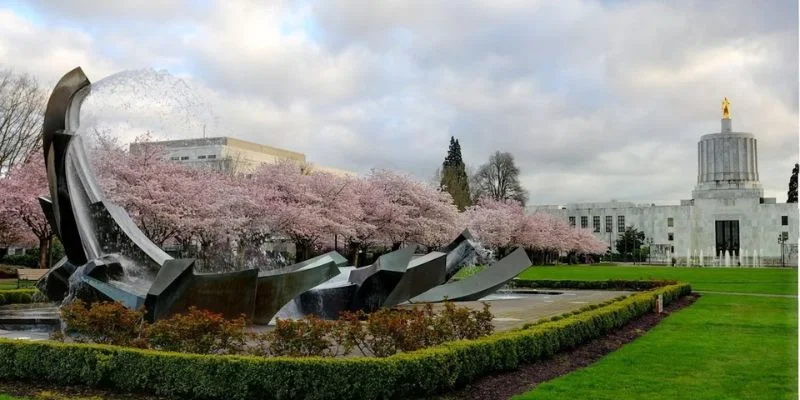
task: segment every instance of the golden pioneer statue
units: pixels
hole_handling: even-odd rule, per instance
[[[730,108],[729,110],[730,103],[727,98],[726,96],[722,102],[722,107],[723,119],[730,119]]]

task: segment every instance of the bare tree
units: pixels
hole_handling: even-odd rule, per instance
[[[40,143],[42,117],[45,101],[45,96],[34,77],[26,74],[17,74],[10,70],[0,70],[0,172],[11,169],[13,165],[25,160]]]
[[[513,154],[498,151],[491,155],[489,161],[485,164],[481,165],[473,176],[472,181],[472,186],[475,199],[483,197],[489,197],[496,200],[505,200],[512,199],[518,201],[524,205],[528,198],[528,193],[521,185],[519,181],[520,170],[515,164]]]

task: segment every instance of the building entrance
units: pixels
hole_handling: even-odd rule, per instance
[[[734,255],[738,256],[740,247],[739,234],[739,220],[722,220],[720,221],[716,221],[716,255],[727,251],[733,256]]]

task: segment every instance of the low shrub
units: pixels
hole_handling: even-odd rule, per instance
[[[147,346],[154,349],[179,352],[206,354],[239,354],[245,346],[247,338],[246,328],[246,320],[244,316],[233,320],[226,320],[223,315],[191,307],[186,314],[177,314],[167,318],[159,320],[152,324],[144,327],[143,334]]]
[[[98,302],[90,305],[76,298],[72,303],[61,307],[61,317],[66,327],[67,333],[75,334],[75,340],[79,342],[92,342],[100,344],[109,344],[122,346],[145,347],[142,338],[144,313],[140,311],[130,310],[120,303],[116,302]]]
[[[306,357],[311,356],[336,356],[338,349],[334,344],[331,333],[334,329],[334,321],[327,321],[314,316],[298,320],[287,320],[277,319],[273,330],[256,336],[257,346],[251,353],[264,356],[270,355],[279,356]]]
[[[21,304],[28,304],[40,299],[41,295],[37,289],[14,289],[10,290],[0,290],[0,305]]]
[[[538,288],[561,289],[605,290],[627,290],[636,291],[649,290],[670,285],[676,284],[676,281],[662,280],[642,281],[632,280],[617,280],[595,281],[571,280],[539,280],[515,279],[514,281],[516,288]]]
[[[208,399],[218,398],[235,399],[397,399],[425,397],[463,385],[483,375],[517,368],[520,364],[534,362],[603,335],[626,324],[632,319],[654,310],[657,295],[662,294],[665,305],[691,292],[691,286],[682,284],[667,286],[632,295],[623,300],[577,315],[519,330],[502,332],[472,340],[460,340],[425,349],[383,358],[268,358],[247,356],[182,354],[99,345],[28,342],[0,338],[0,379],[16,380],[27,379],[69,385],[79,384],[114,388],[122,391],[143,392],[169,397]]]
[[[39,249],[33,249],[28,251],[24,254],[16,255],[7,255],[0,260],[0,262],[5,264],[28,268],[39,268]]]
[[[186,314],[176,314],[148,325],[144,320],[142,311],[129,310],[120,303],[100,302],[89,304],[77,300],[60,310],[66,329],[51,336],[53,340],[65,340],[64,333],[72,334],[77,342],[89,342],[186,353],[207,354],[248,354],[264,356],[290,356],[295,357],[348,355],[357,347],[362,354],[385,357],[401,352],[409,352],[454,340],[473,339],[490,334],[493,330],[492,317],[488,304],[480,311],[458,306],[446,301],[441,312],[434,312],[432,304],[408,309],[382,309],[372,313],[344,313],[339,320],[328,321],[312,316],[297,320],[278,319],[273,330],[260,333],[247,334],[245,316],[227,321],[222,315],[192,307]]]
[[[315,356],[327,357],[348,355],[357,348],[364,355],[379,357],[387,357],[400,352],[410,352],[454,340],[473,339],[490,334],[493,329],[491,312],[488,304],[484,303],[484,308],[479,312],[466,307],[458,307],[451,302],[444,302],[442,312],[436,312],[431,304],[407,309],[381,309],[369,314],[361,312],[344,312],[336,321],[326,321],[312,316],[297,320],[277,320],[273,331],[254,335],[253,339],[256,343],[248,353],[257,355],[288,356],[298,357]]]

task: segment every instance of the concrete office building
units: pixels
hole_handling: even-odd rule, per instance
[[[326,172],[336,175],[354,175],[354,173],[334,168],[319,166],[308,162],[304,154],[229,137],[214,137],[210,138],[201,138],[153,142],[147,143],[157,145],[167,149],[170,160],[197,167],[210,167],[222,171],[233,173],[247,173],[263,163],[275,163],[285,160],[294,161],[314,170]],[[135,153],[142,144],[133,143],[130,148]]]

